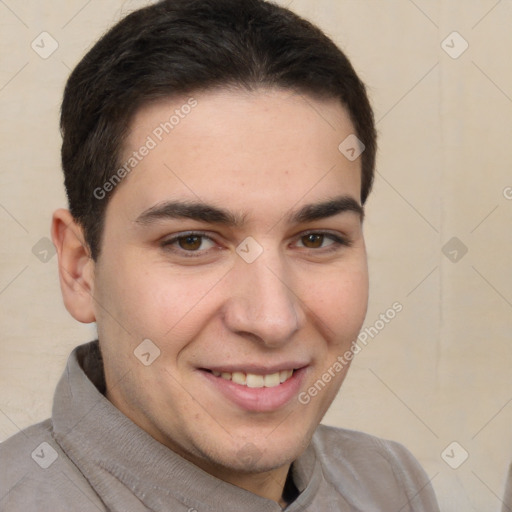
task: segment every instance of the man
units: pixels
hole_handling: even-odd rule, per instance
[[[364,88],[346,57],[322,32],[289,11],[262,0],[168,0],[132,13],[107,33],[80,62],[67,82],[62,108],[62,160],[70,209],[55,211],[51,233],[58,252],[62,293],[67,310],[80,322],[96,322],[99,341],[75,349],[56,391],[52,418],[11,438],[1,446],[1,510],[220,511],[438,511],[427,476],[404,447],[360,433],[318,426],[346,375],[367,305],[368,274],[362,225],[365,201],[371,189],[376,149],[373,115]]]

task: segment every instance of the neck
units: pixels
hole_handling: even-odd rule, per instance
[[[284,507],[288,504],[283,497],[283,493],[290,465],[290,463],[284,466],[267,472],[255,474],[232,474],[234,473],[225,474],[221,471],[209,472],[216,477],[259,496],[272,500]]]

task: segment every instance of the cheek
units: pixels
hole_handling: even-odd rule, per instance
[[[192,272],[187,270],[178,272],[164,262],[143,266],[136,258],[130,259],[126,257],[113,266],[111,272],[102,271],[101,284],[98,288],[98,301],[135,336],[163,341],[170,338],[177,339],[186,336],[190,338],[211,314],[212,302],[216,284],[220,281],[217,273]]]
[[[365,317],[368,303],[368,274],[365,265],[360,265],[350,270],[342,271],[320,281],[307,292],[309,297],[308,307],[323,326],[327,336],[333,343],[340,342],[346,342],[349,337],[351,342],[358,334]]]

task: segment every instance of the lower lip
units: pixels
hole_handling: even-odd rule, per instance
[[[271,412],[277,410],[285,405],[289,402],[298,394],[305,375],[306,367],[294,371],[289,379],[277,386],[270,388],[250,388],[216,376],[209,372],[204,370],[200,370],[201,374],[230,401],[242,409],[253,412]]]

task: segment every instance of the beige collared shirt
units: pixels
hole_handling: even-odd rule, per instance
[[[202,470],[159,443],[125,416],[103,396],[104,382],[97,341],[74,349],[56,390],[52,418],[17,434],[0,445],[0,511],[5,512],[165,512],[281,512],[278,504],[218,479]],[[286,512],[439,512],[429,479],[412,455],[402,445],[357,432],[319,425],[307,450],[292,464],[292,475],[300,496],[286,508]]]

